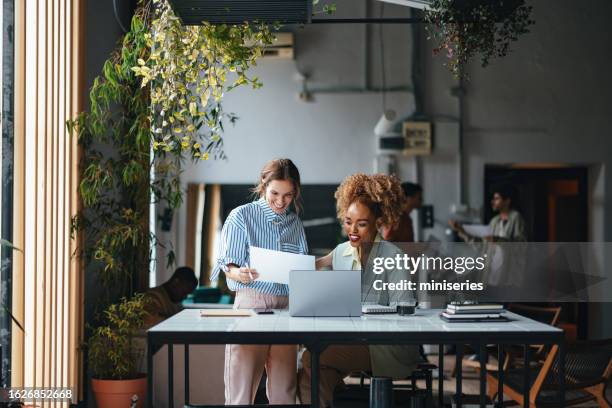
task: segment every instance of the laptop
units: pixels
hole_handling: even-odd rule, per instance
[[[296,271],[290,271],[289,282],[289,311],[291,316],[318,317],[348,317],[361,315],[361,271],[340,271],[336,270],[318,271]]]

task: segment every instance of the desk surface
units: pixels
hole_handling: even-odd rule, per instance
[[[417,310],[416,314],[411,316],[387,315],[363,315],[359,317],[291,317],[287,310],[277,310],[271,315],[255,315],[248,317],[201,317],[198,309],[187,309],[151,328],[148,334],[161,335],[165,333],[183,333],[187,334],[224,333],[283,333],[287,334],[296,333],[345,333],[354,335],[360,333],[433,333],[481,333],[485,334],[506,333],[520,334],[525,333],[560,334],[562,330],[507,311],[508,322],[464,323],[448,323],[439,318],[440,310]]]

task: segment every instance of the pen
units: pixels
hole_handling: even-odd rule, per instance
[[[249,270],[249,276],[252,282],[253,278],[251,271]],[[250,269],[250,267],[248,263],[246,263],[246,267],[249,269]]]

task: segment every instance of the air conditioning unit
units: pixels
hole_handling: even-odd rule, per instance
[[[275,34],[275,39],[272,45],[265,48],[264,51],[263,57],[267,59],[294,59],[294,34],[289,32],[280,32]]]
[[[402,135],[405,141],[402,153],[407,156],[418,155],[430,155],[432,148],[432,129],[431,122],[419,121],[407,121],[403,123],[402,130]]]
[[[203,21],[213,24],[241,24],[245,22],[256,22],[268,24],[305,24],[310,23],[312,14],[312,0],[169,0],[175,13],[182,21],[184,25],[201,25]]]

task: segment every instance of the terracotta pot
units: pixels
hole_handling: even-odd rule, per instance
[[[129,408],[132,400],[132,396],[136,394],[138,397],[137,408],[143,408],[145,404],[147,377],[127,380],[108,380],[92,379],[92,390],[96,400],[96,404],[98,408],[113,408],[122,407]]]

